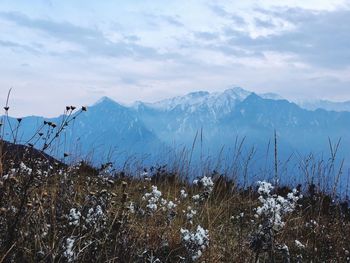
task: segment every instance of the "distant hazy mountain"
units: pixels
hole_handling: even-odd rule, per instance
[[[312,110],[320,109],[324,109],[330,111],[350,111],[350,101],[338,102],[334,102],[326,100],[310,100],[306,101],[301,101],[297,102],[299,106],[305,109]]]
[[[328,138],[335,141],[341,137],[343,146],[350,144],[350,112],[343,112],[327,111],[323,109],[313,110],[307,110],[274,94],[262,94],[258,95],[240,88],[235,88],[219,92],[211,93],[201,91],[152,103],[138,102],[129,107],[123,106],[108,98],[103,98],[78,117],[74,122],[65,129],[64,136],[60,136],[60,145],[51,153],[60,157],[65,152],[87,155],[92,154],[92,161],[100,161],[106,159],[110,155],[113,160],[124,159],[135,154],[154,156],[158,154],[157,160],[167,159],[166,155],[159,153],[181,146],[192,147],[194,139],[197,133],[197,143],[194,150],[194,158],[198,157],[199,153],[214,156],[223,155],[228,161],[232,157],[234,148],[237,143],[237,138],[245,137],[246,151],[252,147],[256,148],[257,163],[267,159],[266,155],[275,130],[278,134],[279,158],[286,160],[290,155],[301,156],[313,151],[315,155],[329,152]],[[34,130],[43,123],[44,117],[24,117],[17,133],[21,142],[27,141],[32,135]],[[337,153],[342,157],[350,157],[346,147],[341,147]],[[6,138],[11,140],[11,133],[7,124],[6,133]],[[64,118],[60,116],[49,120],[58,123]],[[16,119],[10,119],[11,127],[17,127]],[[39,148],[43,146],[40,140],[35,145]]]
[[[136,153],[143,154],[157,150],[163,146],[159,139],[148,129],[132,109],[125,107],[106,97],[104,97],[90,107],[67,126],[62,134],[56,141],[49,153],[59,158],[63,156],[63,152],[74,154],[77,156],[89,157],[94,161],[106,161],[110,158],[116,159],[118,158],[125,159],[124,156],[131,156]],[[17,134],[17,141],[21,143],[28,141],[42,124],[44,120],[53,122],[59,126],[65,116],[52,118],[32,117],[24,117],[19,127]],[[47,137],[48,129],[46,125],[41,131],[43,134],[41,139],[37,141],[38,135],[30,142],[36,142],[35,146],[39,149],[43,147],[44,139]],[[6,133],[5,138],[11,141],[13,136],[9,126],[5,121]],[[11,126],[13,130],[17,127],[18,123],[16,119],[10,119]]]

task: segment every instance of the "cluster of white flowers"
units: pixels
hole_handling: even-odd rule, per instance
[[[20,164],[20,169],[21,171],[27,173],[25,174],[31,175],[32,173],[32,169],[28,167],[22,162]]]
[[[152,190],[150,193],[146,193],[143,197],[143,200],[147,200],[148,203],[146,207],[152,212],[155,212],[158,208],[158,204],[162,195],[162,194],[157,188],[157,186],[152,186]]]
[[[259,194],[262,195],[270,195],[271,192],[274,188],[271,183],[270,183],[263,181],[259,181],[257,182],[259,186],[258,191]]]
[[[182,243],[184,244],[187,250],[190,254],[192,258],[192,260],[196,260],[200,258],[202,256],[203,252],[209,245],[209,237],[208,230],[206,230],[199,225],[196,230],[192,232],[186,229],[182,229],[180,230]]]
[[[194,217],[197,213],[197,211],[195,210],[193,210],[191,206],[188,206],[187,208],[186,217],[189,223],[192,224],[193,224],[193,221],[192,221]]]
[[[66,257],[68,262],[72,262],[74,259],[74,255],[75,257],[73,248],[75,240],[75,239],[71,237],[70,237],[66,239],[65,250],[63,255]]]
[[[95,209],[94,208],[90,208],[88,211],[87,217],[86,218],[86,222],[88,223],[92,223],[98,220],[98,218],[102,217],[104,214],[100,205],[97,205]]]
[[[106,222],[107,218],[101,206],[102,205],[96,205],[86,210],[82,210],[82,212],[75,208],[70,209],[70,211],[67,217],[69,222],[67,223],[71,226],[78,227],[78,226],[85,230],[88,229],[92,229],[97,232],[101,231],[106,225]]]
[[[169,201],[166,206],[168,206],[166,207],[170,210],[175,209],[177,205],[173,202],[171,201]]]
[[[200,179],[195,179],[193,182],[194,185],[199,185],[203,187],[206,192],[211,193],[213,189],[214,185],[214,183],[211,177],[204,176]]]
[[[156,212],[158,209],[159,208],[163,210],[163,211],[170,210],[170,211],[174,210],[177,206],[177,204],[172,201],[168,201],[161,197],[162,195],[161,191],[158,190],[157,186],[152,186],[152,190],[150,193],[146,193],[143,197],[142,199],[145,200],[147,200],[147,203],[146,208],[152,213]]]
[[[185,199],[189,196],[188,195],[185,190],[186,189],[181,189],[180,192],[180,197],[181,199]]]
[[[71,210],[70,208],[70,212],[68,217],[69,223],[69,225],[78,226],[80,221],[81,214],[76,208],[72,208]]]
[[[196,203],[201,200],[201,196],[198,194],[193,196],[192,197],[193,201],[195,201],[195,203]]]
[[[264,222],[269,226],[276,231],[277,231],[284,227],[285,224],[282,219],[283,215],[292,212],[295,208],[297,202],[301,196],[297,192],[294,188],[293,192],[288,194],[287,198],[277,195],[270,193],[274,188],[270,183],[266,182],[260,182],[259,180],[258,185],[259,183],[258,193],[260,194],[259,199],[262,205],[257,208],[255,218],[264,218],[268,222]]]
[[[102,207],[99,205],[98,204],[95,208],[91,208],[89,209],[85,219],[86,226],[93,227],[96,231],[100,231],[101,227],[104,225],[106,217],[104,213],[103,212]]]
[[[15,178],[13,177],[17,174],[17,170],[15,169],[10,169],[8,174],[3,175],[2,179],[5,180],[7,180],[11,178]]]
[[[197,204],[207,199],[210,195],[213,190],[214,186],[214,183],[211,177],[203,176],[203,177],[199,179],[195,179],[193,182],[194,185],[197,185],[202,188],[202,191],[198,194],[192,196],[192,200],[193,200],[195,204]]]

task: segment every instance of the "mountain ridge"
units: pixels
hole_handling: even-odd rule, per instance
[[[329,151],[328,138],[335,140],[341,137],[344,144],[350,144],[350,138],[347,132],[350,128],[350,113],[329,111],[320,109],[312,111],[304,109],[295,103],[284,99],[277,95],[267,94],[258,94],[239,88],[234,88],[219,92],[210,93],[200,91],[153,103],[140,102],[136,105],[125,106],[108,97],[103,97],[81,114],[64,133],[65,144],[56,150],[56,157],[66,151],[73,152],[79,147],[78,155],[94,153],[93,161],[97,162],[110,157],[112,151],[117,151],[116,157],[125,159],[133,155],[153,156],[159,155],[151,160],[161,160],[167,156],[157,153],[174,151],[174,144],[180,146],[191,148],[195,138],[200,131],[201,151],[213,156],[218,156],[220,149],[226,145],[227,151],[223,154],[228,157],[233,154],[228,150],[236,144],[237,137],[244,138],[248,146],[253,146],[260,150],[260,155],[265,154],[265,149],[276,129],[280,148],[281,159],[287,158],[290,153],[296,152],[305,155],[313,151],[320,152]],[[31,137],[33,132],[44,120],[49,120],[59,124],[64,115],[56,118],[30,117],[24,117],[18,130],[19,141],[25,142]],[[343,158],[349,156],[345,148],[338,151]],[[16,127],[18,121],[14,118],[10,118],[12,127]],[[199,154],[200,149],[196,148],[193,155],[195,160]],[[11,139],[10,132],[7,128],[5,139]],[[42,143],[39,139],[37,147],[41,147]]]

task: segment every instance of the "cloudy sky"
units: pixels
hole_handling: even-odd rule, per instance
[[[178,0],[174,1],[152,0],[97,1],[81,0],[0,0],[0,101],[4,103],[7,91],[12,86],[11,107],[13,115],[37,114],[50,116],[60,113],[66,104],[90,104],[105,95],[123,103],[130,103],[137,100],[153,101],[198,90],[219,91],[235,86],[258,92],[275,92],[289,99],[326,98],[339,101],[350,99],[350,0],[290,0],[240,1]]]

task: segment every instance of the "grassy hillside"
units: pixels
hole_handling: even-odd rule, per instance
[[[130,174],[125,171],[116,171],[108,164],[98,169],[94,168],[83,162],[69,166],[63,164],[31,148],[25,147],[16,147],[2,142],[2,168],[0,176],[0,262],[210,262],[347,262],[350,258],[350,245],[347,234],[350,230],[350,212],[347,201],[342,202],[322,192],[313,184],[296,186],[296,189],[274,186],[266,182],[257,182],[253,187],[242,189],[226,177],[215,172],[204,175],[193,183],[182,179],[176,174],[169,171],[164,167],[156,167],[138,174]]]

